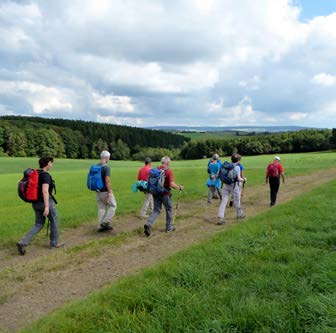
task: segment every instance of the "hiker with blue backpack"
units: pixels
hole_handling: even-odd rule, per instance
[[[116,211],[117,205],[111,186],[110,178],[111,174],[111,169],[108,163],[111,154],[107,151],[102,151],[100,155],[101,159],[99,163],[91,166],[87,179],[87,187],[91,190],[96,192],[96,199],[98,210],[98,224],[97,231],[100,232],[110,231],[114,229],[111,224]]]
[[[58,243],[58,218],[56,208],[57,203],[52,193],[55,188],[55,184],[48,171],[52,168],[54,160],[52,156],[44,156],[39,159],[39,165],[40,169],[29,169],[25,170],[23,179],[19,182],[18,191],[19,195],[25,202],[32,203],[32,207],[35,215],[35,223],[28,233],[17,243],[17,247],[18,251],[21,255],[25,255],[26,251],[26,247],[37,233],[42,229],[48,217],[50,225],[50,243],[49,247],[52,249],[60,248],[65,244],[61,243]]]
[[[161,160],[161,167],[151,169],[148,179],[148,186],[147,191],[153,195],[154,204],[154,208],[147,222],[144,226],[144,233],[146,236],[150,236],[152,226],[156,219],[161,213],[162,205],[164,206],[166,213],[166,223],[165,230],[167,233],[171,232],[175,230],[175,226],[173,224],[173,202],[172,198],[171,189],[175,189],[180,191],[184,190],[182,185],[177,185],[174,180],[174,175],[170,167],[170,163],[171,161],[169,157],[163,157]]]
[[[208,202],[207,200],[208,205],[211,205],[212,201],[213,198],[217,190],[220,193],[219,191],[221,187],[221,182],[219,176],[220,168],[221,164],[219,163],[218,162],[218,158],[219,159],[217,154],[214,154],[212,158],[210,163],[208,165],[209,178],[206,183],[206,186],[208,186]],[[219,197],[220,199],[220,195],[219,193]]]
[[[145,197],[142,208],[139,214],[141,218],[148,218],[147,212],[149,209],[150,215],[153,210],[153,198],[152,194],[147,191],[149,172],[150,174],[151,164],[151,158],[147,157],[144,162],[145,162],[145,165],[139,169],[138,174],[137,189],[144,193]]]
[[[240,168],[238,164],[239,160],[239,155],[234,153],[231,157],[231,163],[226,161],[222,164],[219,175],[222,182],[223,186],[221,190],[221,202],[219,207],[218,216],[218,224],[220,225],[225,223],[225,218],[224,220],[226,206],[229,198],[232,192],[233,198],[233,202],[235,206],[237,215],[237,219],[241,219],[245,217],[240,201],[240,195],[239,182],[243,182],[246,181],[246,178],[242,178],[240,174]]]

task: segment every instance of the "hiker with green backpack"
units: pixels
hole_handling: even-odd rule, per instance
[[[246,181],[246,178],[242,178],[240,174],[240,168],[238,164],[239,160],[239,155],[234,153],[231,157],[231,163],[226,161],[222,165],[220,171],[219,176],[223,184],[221,191],[221,201],[218,212],[218,224],[220,225],[226,223],[224,218],[226,206],[229,198],[232,192],[233,198],[233,202],[235,206],[237,215],[237,219],[241,219],[245,217],[240,201],[240,193],[239,182],[243,182]]]

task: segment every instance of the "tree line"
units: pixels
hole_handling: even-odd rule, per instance
[[[215,151],[221,156],[231,155],[234,152],[238,152],[243,155],[278,154],[281,153],[294,153],[320,151],[332,149],[336,149],[336,129],[328,130],[306,129],[292,132],[275,133],[264,135],[254,135],[254,136],[220,140],[193,141],[186,143],[181,151],[181,157],[184,159],[198,159],[211,156]]]
[[[0,156],[16,156],[20,157],[50,155],[57,157],[78,159],[93,158],[99,158],[99,151],[106,150],[111,151],[111,158],[117,160],[124,160],[133,158],[142,159],[145,154],[150,153],[154,155],[170,152],[177,156],[182,145],[190,139],[183,137],[183,136],[162,131],[125,126],[98,123],[78,120],[52,119],[36,117],[6,116],[0,117]]]

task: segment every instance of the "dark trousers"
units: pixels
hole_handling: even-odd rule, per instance
[[[148,223],[151,227],[158,216],[159,216],[162,208],[162,204],[165,208],[166,214],[166,230],[170,230],[172,228],[173,212],[173,204],[172,200],[171,195],[157,196],[153,195],[154,207],[154,208],[148,220],[147,225]]]
[[[269,177],[270,193],[270,205],[275,205],[277,197],[277,194],[279,190],[280,184],[280,177]]]

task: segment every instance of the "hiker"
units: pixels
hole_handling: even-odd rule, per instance
[[[163,157],[161,160],[161,165],[158,169],[163,172],[161,174],[164,180],[162,193],[153,194],[154,208],[147,222],[144,226],[144,232],[146,236],[150,236],[152,226],[154,222],[161,212],[162,204],[165,208],[166,214],[166,223],[165,230],[167,233],[171,232],[175,230],[173,223],[173,204],[171,190],[172,188],[178,190],[182,191],[184,187],[181,185],[177,185],[174,181],[174,176],[172,171],[170,168],[170,163],[171,161],[169,157]],[[148,180],[148,189],[150,193],[151,189],[150,187],[152,182],[151,179],[151,173]]]
[[[276,156],[275,156],[273,162],[268,165],[266,169],[266,173],[265,184],[269,183],[270,191],[270,207],[272,207],[275,205],[280,185],[280,176],[282,179],[283,183],[285,183],[284,171],[283,167],[280,163],[280,157]]]
[[[150,212],[150,215],[153,210],[153,198],[152,194],[147,191],[147,183],[150,171],[151,165],[152,160],[148,157],[144,160],[145,165],[139,169],[138,174],[138,189],[144,193],[145,197],[142,208],[139,214],[141,218],[146,218],[150,217],[147,215],[148,208]]]
[[[209,178],[206,183],[208,187],[208,199],[207,203],[211,206],[212,200],[216,191],[219,193],[219,189],[221,188],[221,182],[219,178],[220,164],[219,162],[218,164],[218,154],[214,154],[212,158],[210,163],[208,165],[209,174]]]
[[[210,165],[215,159],[217,162],[218,165],[219,163],[219,169],[221,165],[221,162],[217,153],[216,152],[208,162],[207,167],[207,171],[210,177],[211,175],[210,169]],[[216,199],[220,199],[220,192],[218,188],[216,187],[215,186],[215,190],[213,194],[212,198]]]
[[[97,231],[101,232],[113,230],[111,223],[116,211],[117,205],[113,192],[111,188],[111,184],[110,180],[111,170],[110,166],[107,164],[110,158],[110,153],[107,151],[102,151],[100,155],[101,159],[97,165],[102,166],[101,171],[101,176],[103,183],[103,188],[96,192],[96,199],[98,210],[98,224]]]
[[[235,206],[237,215],[237,219],[241,219],[245,217],[240,201],[240,191],[238,183],[246,181],[246,178],[242,178],[240,175],[240,168],[238,164],[239,158],[239,154],[233,154],[231,157],[231,161],[233,165],[229,164],[232,171],[228,172],[231,179],[230,183],[225,183],[225,180],[222,181],[223,185],[221,192],[221,202],[219,207],[218,216],[218,224],[220,225],[226,223],[224,218],[226,206],[231,193],[233,194],[233,202]],[[227,163],[229,162],[224,162],[222,167]]]
[[[56,199],[51,195],[55,185],[48,171],[52,168],[54,160],[53,157],[47,156],[39,158],[38,183],[38,197],[37,201],[31,204],[35,214],[35,224],[25,236],[17,244],[18,251],[23,256],[26,252],[26,246],[30,243],[33,238],[43,227],[47,218],[50,220],[50,248],[53,249],[62,247],[65,243],[58,243],[58,218],[56,208]]]
[[[238,165],[240,169],[240,176],[241,178],[245,178],[244,175],[244,169],[245,169],[243,165],[242,166],[241,161],[240,163],[242,157],[239,153],[238,155]],[[240,200],[242,199],[245,183],[245,181],[241,182],[238,182],[240,193]],[[231,197],[229,204],[229,207],[232,207],[233,205],[233,194],[232,192]]]

